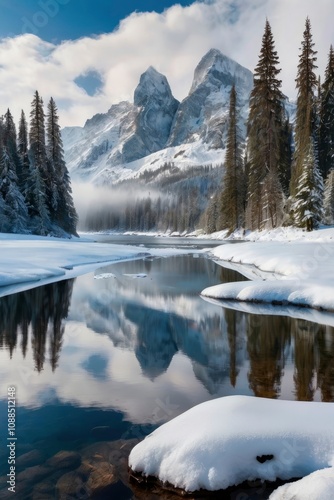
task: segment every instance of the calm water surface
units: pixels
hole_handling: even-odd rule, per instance
[[[233,394],[243,394],[274,398],[326,401],[334,401],[334,331],[332,327],[284,316],[247,314],[204,301],[199,295],[201,289],[214,284],[245,279],[237,273],[221,267],[207,258],[196,254],[115,264],[74,280],[59,282],[0,299],[1,448],[0,453],[0,499],[6,490],[5,477],[7,473],[7,386],[15,386],[17,394],[17,456],[28,454],[36,459],[23,461],[18,470],[24,471],[29,466],[43,465],[47,459],[61,450],[77,451],[83,456],[97,444],[122,439],[142,438],[158,426],[198,403],[217,397]],[[19,498],[55,498],[55,486],[61,474],[55,472],[50,479],[36,473],[29,482],[20,476],[21,492]],[[133,493],[120,482],[107,495],[96,497],[120,500],[134,498]],[[182,240],[180,244],[198,247],[200,243]],[[67,498],[89,498],[82,493]],[[248,498],[265,498],[265,496],[252,496]],[[211,241],[201,245],[217,244]],[[141,240],[148,247],[150,242]],[[130,239],[131,244],[139,243]]]

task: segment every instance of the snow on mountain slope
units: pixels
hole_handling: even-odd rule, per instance
[[[200,165],[216,165],[224,163],[225,154],[225,150],[217,149],[210,149],[200,141],[173,147],[166,148],[132,162],[125,165],[121,165],[110,168],[108,165],[104,166],[106,162],[106,155],[101,156],[96,164],[97,169],[96,173],[92,175],[91,180],[95,185],[110,185],[132,179],[137,178],[146,171],[157,171],[164,165],[169,163],[177,165],[178,168],[183,169]]]
[[[237,92],[238,106],[241,110],[240,125],[245,136],[245,120],[247,116],[249,97],[253,84],[253,76],[251,72],[215,49],[211,49],[202,59],[195,70],[193,83],[188,96],[182,102],[179,107],[174,120],[168,145],[172,146],[195,141],[199,139],[212,148],[223,148],[227,129],[230,93],[232,85],[235,84]]]
[[[195,70],[194,80],[189,94],[180,104],[173,96],[166,78],[151,67],[141,76],[140,81],[134,93],[134,103],[124,102],[113,105],[106,114],[98,114],[86,122],[84,127],[68,127],[62,130],[66,163],[73,179],[87,180],[99,184],[112,184],[120,180],[138,176],[143,170],[160,168],[166,162],[173,162],[179,167],[222,163],[224,159],[224,143],[226,134],[230,92],[233,82],[236,86],[241,112],[241,129],[245,133],[244,123],[248,112],[248,102],[253,80],[252,73],[224,55],[216,49],[211,49],[203,58]]]

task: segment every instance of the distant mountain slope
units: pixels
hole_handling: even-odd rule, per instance
[[[182,102],[179,106],[175,116],[169,140],[167,146],[174,146],[200,140],[211,148],[223,148],[228,116],[229,100],[231,88],[234,82],[238,95],[238,105],[241,109],[241,124],[247,117],[249,97],[253,84],[253,76],[251,72],[234,61],[225,56],[219,51],[212,48],[202,59],[195,70],[193,83],[188,96]]]
[[[221,163],[224,159],[224,144],[226,136],[230,89],[235,82],[238,95],[240,110],[240,123],[242,131],[245,135],[245,121],[247,116],[249,96],[252,87],[253,77],[251,72],[215,49],[211,49],[201,60],[195,71],[193,83],[188,96],[180,103],[173,96],[166,77],[151,67],[141,76],[140,81],[134,93],[134,103],[124,102],[113,105],[107,113],[96,115],[86,122],[84,127],[67,127],[62,130],[66,162],[73,179],[87,180],[99,184],[114,184],[121,180],[135,177],[145,170],[158,168],[166,162],[172,162],[181,167],[213,163]]]

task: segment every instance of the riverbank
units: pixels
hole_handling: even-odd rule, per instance
[[[124,245],[119,244],[115,245],[94,242],[93,239],[83,238],[62,239],[57,238],[15,234],[0,233],[0,297],[45,284],[75,277],[85,273],[93,271],[101,266],[124,261],[141,259],[147,257],[163,257],[190,252],[185,250],[173,248],[148,249],[142,246]]]
[[[235,269],[253,281],[224,284],[208,288],[202,291],[202,295],[213,299],[228,300],[241,302],[262,303],[287,306],[298,306],[330,311],[334,311],[334,229],[326,229],[308,234],[303,232],[303,239],[292,241],[256,241],[239,244],[220,246],[210,251],[211,257],[215,259],[218,264]]]

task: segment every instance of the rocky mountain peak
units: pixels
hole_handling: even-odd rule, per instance
[[[253,76],[251,72],[226,56],[216,49],[211,49],[201,60],[195,70],[193,83],[188,96],[180,104],[173,122],[168,146],[174,146],[200,139],[214,149],[224,148],[228,122],[228,112],[230,92],[234,83],[236,87],[239,106],[244,107],[244,117],[247,113],[249,96],[253,83]]]
[[[134,93],[134,104],[137,106],[145,106],[149,100],[159,100],[170,101],[174,99],[168,82],[166,77],[157,71],[154,67],[151,66],[141,75],[139,83]]]
[[[236,62],[225,55],[217,49],[212,48],[208,51],[201,60],[195,70],[193,83],[190,92],[191,95],[200,85],[208,85],[216,87],[225,84],[225,85],[240,84],[242,79],[245,82],[247,87],[252,88],[253,78],[252,72],[243,67]]]

